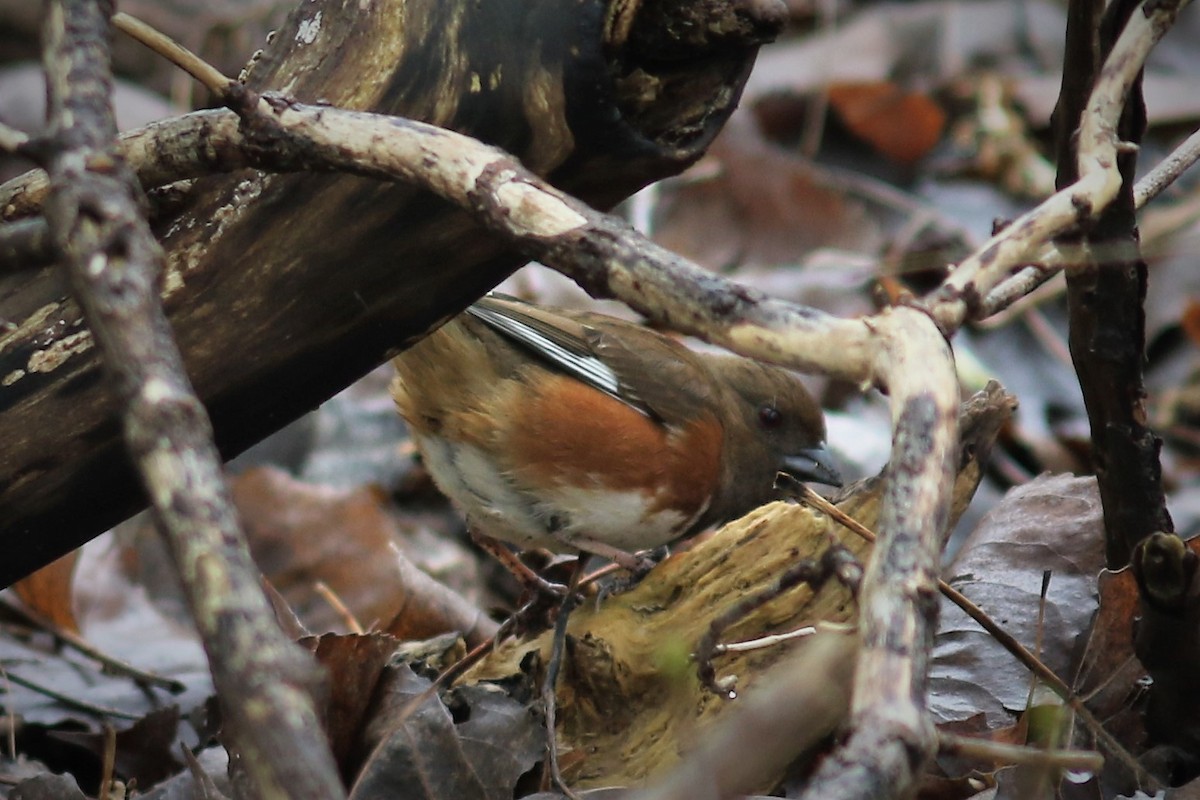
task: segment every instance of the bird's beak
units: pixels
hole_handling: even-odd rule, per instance
[[[799,481],[812,482],[839,487],[843,485],[842,477],[835,465],[831,452],[822,444],[816,447],[805,449],[784,457],[781,470]]]

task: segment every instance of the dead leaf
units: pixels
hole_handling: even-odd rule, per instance
[[[891,81],[853,82],[831,84],[827,89],[830,105],[850,131],[873,147],[878,152],[901,165],[910,165],[922,158],[939,142],[945,127],[946,114],[936,102],[926,94],[908,91]]]
[[[1104,569],[1099,576],[1099,610],[1088,636],[1086,647],[1074,688],[1085,699],[1090,710],[1105,723],[1106,730],[1135,752],[1141,749],[1146,737],[1143,710],[1138,702],[1144,688],[1139,685],[1146,673],[1136,658],[1133,647],[1133,627],[1138,608],[1138,589],[1131,570],[1126,569],[1115,573]]]
[[[973,532],[946,573],[947,579],[1068,683],[1079,657],[1078,634],[1087,628],[1096,609],[1096,576],[1104,564],[1102,511],[1094,477],[1043,476],[1010,491]],[[1031,684],[1029,673],[961,610],[944,600],[931,671],[930,708],[940,720],[962,719],[984,711],[992,727],[1011,724],[1012,714],[1025,709]],[[1038,623],[1043,572],[1051,571],[1042,627]]]
[[[447,694],[446,703],[435,693],[427,694],[431,682],[418,676],[404,663],[389,669],[382,708],[389,710],[371,724],[378,730],[386,730],[350,792],[350,800],[410,800],[511,800],[518,780],[542,758],[545,735],[530,709],[511,699],[497,688],[484,685],[460,687]]]
[[[426,638],[448,631],[462,631],[472,645],[484,640],[495,630],[495,624],[473,605],[414,566],[401,551],[402,530],[385,508],[381,496],[370,489],[342,490],[302,482],[275,468],[256,468],[248,471],[234,480],[233,492],[256,563],[306,628],[315,631],[344,630],[343,616],[313,588],[323,582],[367,628],[385,626],[405,637]]]
[[[12,588],[28,608],[57,627],[78,635],[79,627],[73,608],[73,577],[79,553],[75,550],[61,557],[14,584]]]
[[[400,643],[394,638],[382,633],[364,634],[329,634],[303,639],[300,643],[312,651],[318,662],[326,671],[327,696],[321,711],[334,754],[344,777],[351,778],[363,756],[361,744],[366,716],[376,695],[379,678]]]

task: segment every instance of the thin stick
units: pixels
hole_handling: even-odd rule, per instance
[[[1161,161],[1134,186],[1134,198],[1135,208],[1140,208],[1153,199],[1176,180],[1200,158],[1200,129],[1192,134],[1166,158]]]
[[[6,719],[6,741],[8,748],[8,755],[10,760],[15,761],[17,757],[16,744],[16,732],[17,718],[12,705],[12,695],[11,682],[6,670],[0,665],[0,676],[3,680],[5,697],[5,703],[4,707]]]
[[[160,687],[174,694],[179,694],[186,690],[186,684],[178,680],[144,670],[101,651],[77,635],[58,626],[48,619],[31,609],[15,604],[5,597],[0,597],[0,607],[23,618],[31,625],[50,634],[61,643],[70,647],[101,664],[110,673],[128,676],[136,682]]]
[[[113,26],[186,72],[202,84],[215,95],[223,96],[234,82],[210,64],[191,51],[168,36],[135,17],[123,12],[116,12],[112,18]]]
[[[140,715],[113,708],[98,705],[66,695],[58,691],[37,682],[8,671],[6,675],[9,681],[43,695],[59,702],[70,708],[103,717],[110,717],[128,720],[138,720]]]
[[[1105,730],[1102,724],[1085,706],[1082,701],[1067,684],[1011,635],[1001,628],[971,600],[939,578],[938,587],[942,594],[976,622],[1022,664],[1050,687],[1084,722],[1104,748],[1110,752],[1146,787],[1158,786],[1159,782],[1145,770],[1121,744]],[[877,541],[874,533],[805,485],[796,483],[798,496],[802,502],[822,512],[869,542]]]
[[[116,753],[116,730],[106,722],[103,726],[104,744],[100,788],[97,794],[97,800],[110,800],[112,795]]]
[[[1103,768],[1104,758],[1100,753],[1093,751],[1057,749],[1047,749],[1003,743],[939,731],[939,751],[945,754],[1000,764],[1046,766],[1062,769],[1095,772]]]
[[[351,633],[362,635],[366,631],[349,608],[345,605],[337,594],[323,581],[317,581],[314,585],[313,589],[340,617]]]
[[[566,594],[562,599],[553,634],[551,652],[547,665],[541,692],[544,708],[547,740],[548,766],[551,782],[571,800],[578,800],[578,796],[567,784],[562,776],[558,759],[556,735],[556,685],[564,655],[569,615],[579,600],[577,590],[585,568],[585,559],[582,553],[574,568]]]

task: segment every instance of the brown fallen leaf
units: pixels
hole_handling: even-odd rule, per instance
[[[313,652],[317,661],[326,671],[322,704],[320,711],[335,756],[345,780],[351,780],[366,754],[363,750],[363,735],[372,705],[376,700],[379,679],[399,644],[395,638],[383,633],[362,634],[330,634],[302,639],[301,644]]]
[[[938,104],[926,94],[905,90],[892,81],[834,83],[827,88],[830,105],[848,129],[884,156],[902,165],[910,165],[924,157],[940,140],[946,125],[946,114]]]
[[[80,631],[73,604],[74,573],[79,551],[75,550],[61,557],[11,586],[20,599],[31,611],[60,629],[77,635]]]
[[[401,551],[402,528],[386,509],[380,496],[370,489],[341,490],[302,482],[275,468],[260,468],[247,471],[233,481],[234,499],[243,520],[253,556],[266,577],[308,629],[317,632],[344,629],[343,611],[332,606],[315,588],[323,582],[353,616],[369,628],[384,629],[401,638],[421,639],[450,631],[461,631],[471,645],[487,639],[497,626],[481,610],[416,567]]]

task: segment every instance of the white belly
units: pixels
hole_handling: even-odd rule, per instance
[[[560,485],[544,490],[538,498],[501,471],[477,448],[467,445],[448,445],[443,439],[414,435],[429,470],[440,488],[481,532],[523,548],[540,547],[558,551],[570,549],[573,538],[586,537],[628,552],[654,548],[670,541],[688,528],[704,509],[689,518],[675,510],[654,509],[655,495],[634,491],[614,491],[593,487]]]

